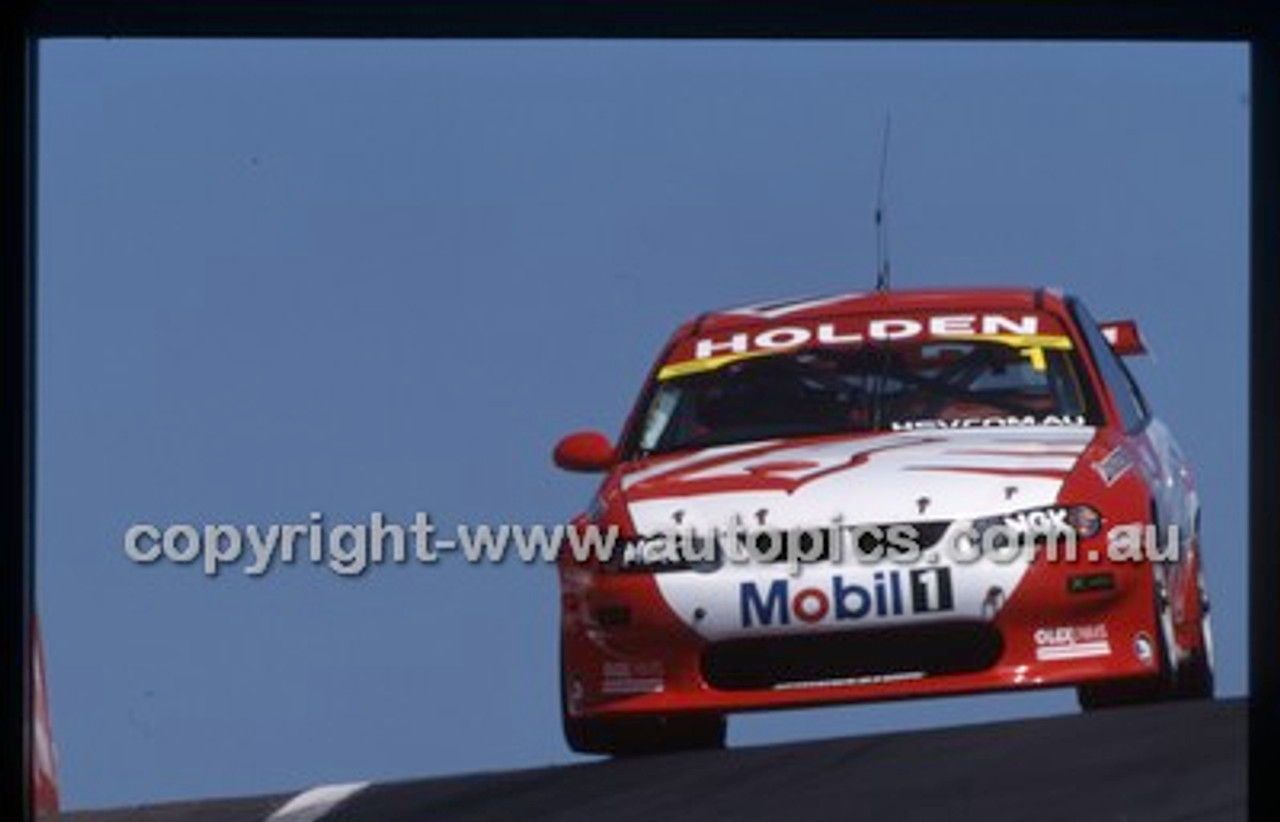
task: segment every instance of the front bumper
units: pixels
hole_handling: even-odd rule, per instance
[[[679,618],[662,597],[652,575],[603,573],[571,568],[562,576],[563,652],[566,710],[572,716],[595,717],[692,712],[738,712],[1016,689],[1073,686],[1097,681],[1149,677],[1158,674],[1157,634],[1151,566],[1144,563],[1046,563],[1036,559],[1001,608],[990,618],[931,619],[885,627],[823,628],[805,632],[758,631],[752,635],[708,640]],[[1084,577],[1108,580],[1108,585],[1083,589],[1070,581]]]

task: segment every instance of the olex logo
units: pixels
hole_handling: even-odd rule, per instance
[[[742,627],[788,625],[793,621],[814,624],[827,620],[839,622],[953,611],[955,606],[950,568],[928,568],[924,569],[878,571],[873,574],[869,584],[848,581],[841,575],[832,576],[829,588],[807,587],[792,592],[788,579],[774,580],[763,589],[753,581],[740,584],[740,616]]]

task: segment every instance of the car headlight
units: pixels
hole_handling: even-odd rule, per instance
[[[1101,531],[1102,525],[1102,516],[1097,510],[1087,505],[1081,504],[1067,507],[1067,522],[1075,531],[1078,537],[1085,538],[1093,537]]]

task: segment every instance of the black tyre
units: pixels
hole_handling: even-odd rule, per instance
[[[1202,574],[1198,579],[1200,617],[1199,634],[1199,642],[1189,658],[1183,661],[1178,668],[1175,689],[1175,697],[1181,699],[1213,699],[1215,684],[1213,644],[1209,599]]]
[[[636,717],[601,719],[574,718],[565,715],[563,721],[565,739],[571,749],[580,753],[602,754],[621,757],[689,750],[723,748],[727,724],[723,716],[711,715]]]

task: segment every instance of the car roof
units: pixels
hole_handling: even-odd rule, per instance
[[[824,319],[875,312],[927,312],[943,310],[949,312],[1015,310],[1033,310],[1045,308],[1047,302],[1059,303],[1063,296],[1060,290],[1040,287],[967,287],[963,288],[926,288],[877,292],[855,292],[777,300],[716,310],[705,313],[687,325],[688,330],[702,332],[776,324],[784,322]]]

